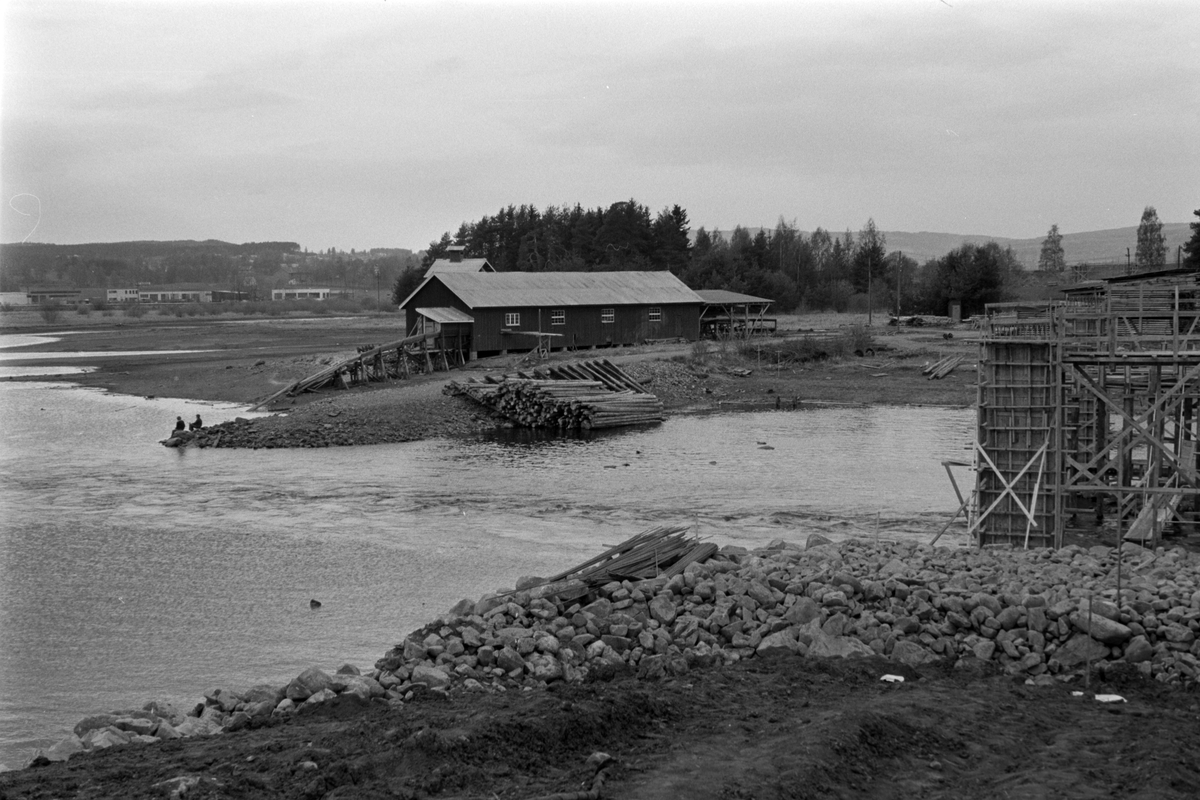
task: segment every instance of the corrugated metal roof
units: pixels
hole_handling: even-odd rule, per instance
[[[572,272],[446,273],[428,277],[414,295],[430,280],[438,280],[470,308],[522,307],[698,304],[701,298],[668,270],[651,272]]]
[[[417,313],[439,324],[468,323],[473,323],[473,318],[460,310],[450,307],[433,307],[431,308],[415,308]]]
[[[772,303],[772,300],[724,290],[696,290],[695,293],[701,298],[704,303],[714,305],[724,305]]]
[[[476,259],[465,259],[456,262],[448,259],[436,259],[426,271],[425,276],[436,274],[455,273],[476,273],[486,271],[494,271],[489,262],[481,257]]]

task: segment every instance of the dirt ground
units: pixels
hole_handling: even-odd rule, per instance
[[[473,798],[483,799],[584,798],[583,790],[598,788],[603,799],[674,800],[678,798],[1194,798],[1200,783],[1200,717],[1195,695],[1181,695],[1157,683],[1114,676],[1109,684],[1097,681],[1077,698],[1071,686],[1033,687],[993,674],[977,674],[931,665],[920,672],[879,659],[819,660],[786,656],[691,672],[656,684],[625,676],[579,685],[552,685],[543,691],[446,695],[430,692],[400,707],[330,703],[315,712],[251,730],[141,747],[125,746],[0,775],[0,798]],[[588,758],[597,752],[611,756],[600,783]],[[1092,698],[1095,692],[1121,694],[1128,702],[1105,705]],[[881,682],[884,674],[902,675],[904,683]]]

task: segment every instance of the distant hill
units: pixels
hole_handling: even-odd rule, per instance
[[[900,251],[920,263],[940,257],[963,244],[984,244],[990,240],[1004,247],[1011,247],[1018,259],[1026,269],[1036,269],[1044,236],[1028,239],[1016,239],[983,235],[924,232],[884,231],[888,252]],[[1137,226],[1122,228],[1064,234],[1062,243],[1067,264],[1125,264],[1127,247],[1132,256],[1136,251]],[[1189,223],[1163,223],[1163,232],[1167,247],[1168,265],[1174,265],[1177,248],[1187,242],[1191,234]],[[727,240],[732,231],[720,231]],[[751,227],[750,232],[754,235],[760,229]]]

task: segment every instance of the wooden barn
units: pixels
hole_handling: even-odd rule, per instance
[[[402,305],[406,315],[406,331],[429,330],[431,325],[453,317],[461,325],[469,317],[469,357],[542,349],[553,350],[632,344],[655,339],[680,338],[693,341],[699,338],[702,299],[669,271],[647,272],[555,272],[527,273],[450,272],[430,274]]]

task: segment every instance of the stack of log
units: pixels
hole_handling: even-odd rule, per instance
[[[589,380],[551,380],[531,378],[506,378],[498,382],[451,382],[445,391],[452,394],[465,394],[522,427],[564,430],[590,430],[657,422],[664,418],[662,403],[654,395],[627,390],[609,391],[602,382]]]
[[[930,365],[927,365],[923,370],[923,374],[927,375],[930,380],[943,378],[951,372],[965,359],[965,355],[954,355],[947,356]]]
[[[664,419],[663,404],[628,374],[605,358],[569,364],[563,364],[522,372],[449,383],[444,391],[449,394],[463,394],[486,406],[519,426],[563,430],[591,430],[660,422]]]

